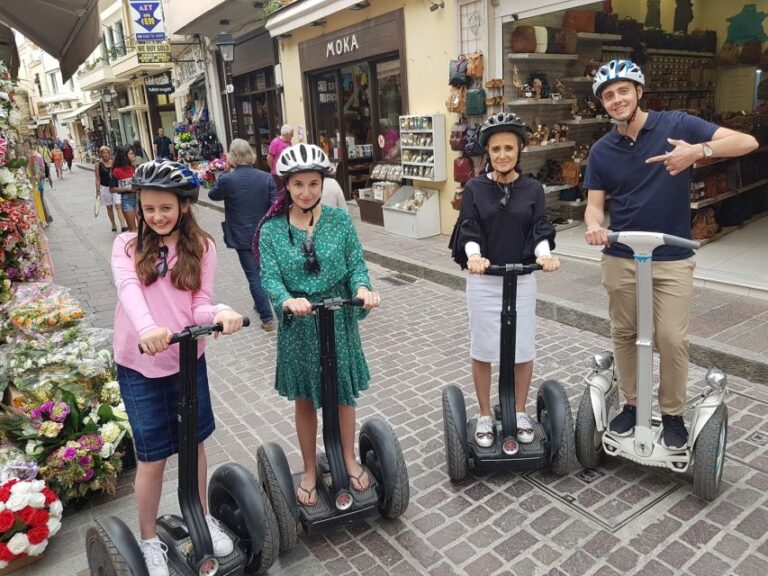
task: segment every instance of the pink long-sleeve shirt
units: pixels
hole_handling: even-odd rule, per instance
[[[166,327],[175,333],[192,324],[211,324],[216,312],[229,307],[213,304],[213,288],[217,258],[215,246],[211,240],[201,262],[201,288],[196,292],[180,290],[172,285],[170,272],[177,260],[176,245],[169,246],[168,260],[169,272],[164,278],[160,277],[149,286],[144,286],[137,275],[132,248],[126,255],[126,246],[137,234],[128,232],[118,235],[113,244],[112,257],[112,267],[118,298],[115,314],[113,348],[116,363],[137,371],[149,378],[168,376],[179,372],[179,347],[173,344],[168,350],[154,356],[139,353],[138,344],[140,335],[155,327]],[[198,342],[198,358],[203,354],[205,343],[201,338]]]

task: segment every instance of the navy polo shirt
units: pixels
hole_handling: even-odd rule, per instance
[[[620,134],[616,126],[592,146],[585,175],[584,186],[589,190],[603,190],[612,197],[609,204],[610,226],[611,231],[645,231],[665,233],[691,239],[690,198],[691,169],[671,177],[662,163],[645,164],[645,159],[672,151],[675,147],[667,142],[668,138],[683,140],[692,144],[710,141],[719,126],[680,111],[649,111],[648,116],[635,141]],[[654,251],[653,260],[659,261],[680,260],[692,256],[692,250],[669,246],[661,246]],[[631,258],[633,251],[623,244],[613,243],[602,250],[607,255]]]

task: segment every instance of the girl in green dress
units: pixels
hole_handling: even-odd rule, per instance
[[[327,297],[358,298],[363,301],[363,308],[343,307],[335,312],[334,321],[336,333],[340,431],[345,464],[352,488],[363,492],[370,484],[368,473],[355,459],[354,442],[356,424],[355,403],[360,391],[367,389],[370,377],[359,334],[358,321],[381,302],[378,293],[372,291],[362,248],[349,215],[341,209],[320,205],[324,177],[330,172],[330,163],[326,154],[316,145],[298,144],[283,151],[277,162],[277,173],[285,178],[286,185],[265,217],[254,239],[254,252],[260,265],[262,285],[279,317],[276,375],[276,388],[281,395],[295,402],[295,422],[304,468],[298,494],[299,504],[311,506],[317,502],[316,483],[317,477],[316,464],[317,410],[321,405],[319,342],[315,319],[312,315],[311,302]],[[289,309],[296,317],[288,324],[282,321],[282,309]]]

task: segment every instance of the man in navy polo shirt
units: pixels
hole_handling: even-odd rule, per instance
[[[611,117],[614,128],[594,144],[590,153],[584,184],[588,191],[588,202],[585,214],[586,242],[591,245],[603,245],[602,267],[603,283],[608,293],[612,337],[620,384],[626,403],[621,413],[612,420],[609,427],[612,433],[622,436],[632,435],[636,419],[636,324],[635,271],[631,250],[622,244],[607,242],[608,228],[604,227],[604,207],[606,194],[610,194],[610,231],[653,231],[691,238],[690,199],[690,168],[696,161],[710,157],[737,157],[755,150],[759,144],[752,136],[721,127],[680,111],[645,112],[638,106],[646,83],[641,68],[630,60],[614,60],[600,67],[593,82],[593,91]],[[692,250],[662,245],[653,253],[654,340],[660,356],[659,403],[662,415],[664,446],[678,448],[687,445],[688,434],[683,421],[689,363],[687,334],[695,263]]]

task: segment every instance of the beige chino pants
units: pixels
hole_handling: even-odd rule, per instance
[[[663,415],[679,415],[683,414],[686,397],[689,358],[687,338],[693,285],[694,258],[677,261],[661,261],[652,263],[654,312],[653,317],[653,339],[660,358],[659,406]],[[636,385],[636,343],[637,331],[635,263],[633,259],[603,255],[602,260],[603,285],[609,295],[609,311],[615,360],[619,378],[620,388],[629,401],[637,398]]]

